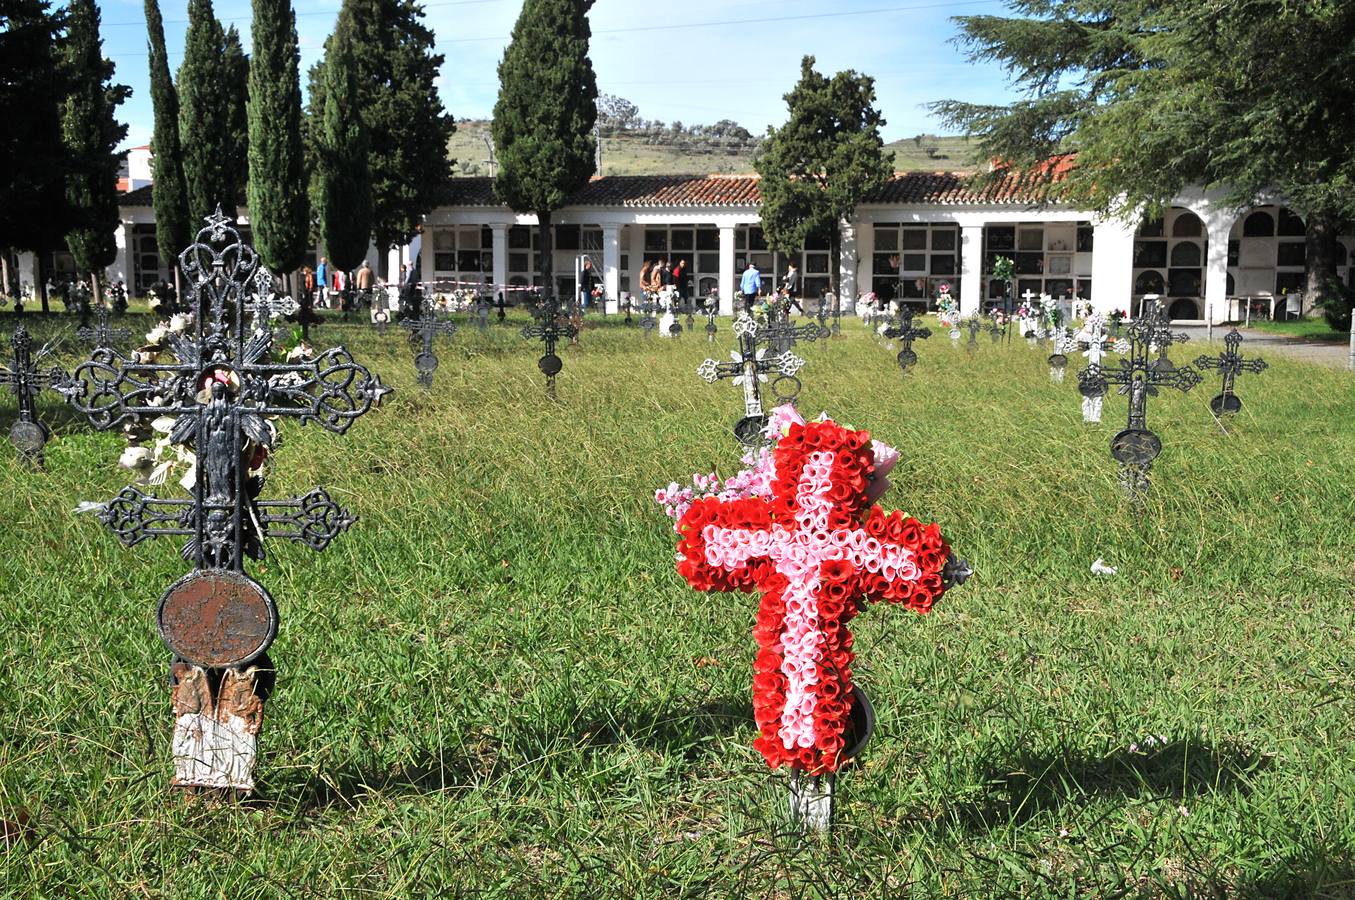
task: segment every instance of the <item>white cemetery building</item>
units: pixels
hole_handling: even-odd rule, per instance
[[[997,255],[1015,261],[1015,292],[1089,299],[1099,311],[1136,311],[1145,295],[1161,297],[1174,320],[1239,318],[1245,302],[1281,303],[1286,292],[1303,292],[1306,248],[1302,219],[1277,202],[1238,212],[1200,191],[1180,197],[1162,219],[1129,224],[1055,202],[1042,202],[1048,188],[1039,178],[1013,173],[980,190],[967,187],[965,176],[947,173],[898,173],[842,227],[841,284],[845,303],[865,292],[927,304],[945,282],[960,299],[963,315],[982,309],[1002,294],[1003,285],[984,277]],[[608,299],[636,290],[635,280],[645,260],[685,260],[693,291],[700,297],[716,289],[727,313],[746,263],[757,263],[765,284],[778,283],[792,257],[768,250],[760,226],[757,175],[596,176],[553,216],[556,290],[573,291],[575,266],[585,254],[601,274]],[[453,178],[450,203],[427,215],[420,238],[381,261],[374,247],[368,259],[382,277],[417,259],[421,280],[491,286],[495,292],[537,283],[536,216],[512,212],[495,199],[489,177]],[[116,260],[107,273],[137,294],[171,275],[156,249],[147,149],[139,148],[129,158]],[[795,254],[807,297],[828,286],[829,254],[826,241]],[[1349,284],[1355,236],[1341,238],[1338,275]],[[25,281],[35,282],[31,254],[17,260]],[[44,267],[59,275],[72,264],[59,254]]]

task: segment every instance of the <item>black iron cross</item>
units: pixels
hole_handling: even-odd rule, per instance
[[[1234,328],[1224,337],[1225,349],[1217,358],[1202,354],[1196,359],[1195,365],[1203,369],[1217,370],[1222,378],[1221,393],[1211,400],[1210,407],[1215,417],[1220,419],[1238,413],[1243,405],[1241,400],[1234,392],[1235,379],[1244,372],[1258,374],[1267,368],[1268,364],[1260,358],[1245,359],[1239,351],[1243,336]]]
[[[17,400],[17,418],[9,432],[10,439],[26,464],[36,467],[41,465],[43,449],[50,436],[49,428],[38,419],[35,400],[42,389],[54,387],[68,376],[56,367],[40,371],[33,360],[31,336],[22,325],[16,327],[11,339],[13,357],[7,371],[0,371],[0,385],[8,385]],[[46,348],[37,355],[44,355]]]
[[[712,299],[708,297],[705,306],[704,313],[707,319],[707,324],[705,330],[708,338],[708,342],[714,342],[718,329],[715,323],[718,313],[718,304]]]
[[[998,323],[997,312],[995,309],[989,316],[987,327],[992,343],[998,342],[1005,332],[1004,326]]]
[[[371,321],[378,334],[384,336],[391,318],[391,295],[393,288],[378,286],[373,291],[371,303]],[[396,301],[398,307],[398,295]]]
[[[195,319],[193,333],[174,333],[166,339],[177,362],[140,362],[112,348],[98,348],[57,389],[101,431],[144,417],[173,417],[170,442],[189,448],[195,457],[192,499],[159,499],[130,486],[105,505],[100,517],[128,547],[153,536],[187,537],[182,556],[194,564],[194,572],[167,591],[161,605],[161,633],[172,651],[192,663],[207,667],[240,666],[262,654],[273,637],[251,631],[205,635],[196,630],[215,626],[192,615],[166,623],[176,602],[212,587],[221,571],[243,576],[245,558],[264,559],[263,538],[274,537],[298,541],[318,551],[355,520],[319,488],[295,500],[257,501],[264,479],[264,461],[277,443],[275,419],[288,418],[342,435],[357,418],[379,405],[389,390],[341,346],[297,362],[274,362],[272,329],[246,328],[245,313],[271,307],[271,298],[259,296],[258,258],[219,209],[179,258]],[[276,609],[263,589],[249,579],[247,589],[232,595],[276,621]],[[244,632],[260,639],[245,641]]]
[[[482,333],[487,331],[489,326],[489,314],[491,305],[491,301],[489,296],[483,293],[477,293],[475,297],[475,307],[477,315],[477,322],[478,328]]]
[[[821,338],[827,338],[830,333],[826,328],[814,323],[808,323],[804,325],[796,325],[786,320],[778,318],[770,320],[768,325],[759,327],[758,340],[777,353],[784,353],[792,350],[799,341],[813,342]]]
[[[656,313],[657,309],[657,303],[647,291],[639,307],[641,315],[638,324],[643,330],[646,338],[650,338],[657,325]]]
[[[438,320],[431,302],[423,303],[422,314],[416,319],[408,318],[401,321],[400,325],[410,331],[409,339],[411,344],[415,349],[415,366],[417,373],[417,383],[426,388],[432,388],[434,374],[440,363],[434,351],[434,337],[440,333],[449,337],[455,334],[459,327],[450,320]]]
[[[1162,386],[1187,392],[1203,380],[1191,366],[1164,368],[1149,361],[1150,349],[1166,327],[1160,308],[1152,308],[1143,314],[1126,329],[1129,341],[1129,351],[1119,361],[1119,369],[1107,369],[1095,362],[1079,374],[1079,384],[1084,397],[1104,396],[1110,384],[1120,385],[1118,393],[1129,397],[1127,427],[1111,439],[1111,456],[1121,463],[1121,484],[1134,500],[1141,499],[1149,487],[1149,473],[1153,460],[1161,453],[1161,441],[1146,425],[1147,397],[1157,395]]]
[[[896,358],[901,371],[906,373],[909,367],[915,364],[918,359],[916,352],[912,350],[913,341],[917,339],[929,339],[932,333],[927,327],[918,328],[913,323],[915,313],[909,304],[903,303],[895,323],[884,332],[884,337],[901,340],[902,347]]]
[[[112,347],[116,342],[124,341],[130,337],[131,333],[129,329],[124,327],[113,328],[110,323],[110,310],[105,306],[101,304],[95,309],[95,326],[81,326],[75,331],[77,338],[96,347]]]
[[[770,373],[778,375],[778,381],[789,380],[794,392],[777,392],[778,401],[793,402],[801,384],[795,374],[804,366],[804,360],[789,351],[770,355],[763,345],[759,324],[748,313],[743,313],[734,321],[733,330],[739,342],[739,349],[731,353],[731,361],[723,362],[708,358],[697,369],[698,375],[709,384],[728,378],[743,389],[744,401],[744,416],[735,424],[734,433],[741,443],[751,446],[762,442],[767,420],[763,407],[760,386]]]
[[[552,399],[556,398],[555,383],[556,377],[563,368],[562,360],[556,353],[556,344],[560,338],[573,338],[577,333],[577,328],[567,320],[561,323],[558,299],[553,296],[543,297],[539,307],[532,313],[537,319],[536,324],[524,327],[520,332],[523,337],[530,340],[540,340],[544,342],[544,353],[538,362],[538,367],[545,376],[548,396]]]
[[[982,327],[982,320],[977,314],[970,317],[965,323],[969,333],[969,338],[967,344],[967,348],[969,352],[975,352],[977,348],[977,336]]]
[[[1158,354],[1158,359],[1153,363],[1154,367],[1163,370],[1170,370],[1175,368],[1174,363],[1166,355],[1173,344],[1184,344],[1190,340],[1190,336],[1182,332],[1171,332],[1169,322],[1158,305],[1151,308],[1157,324],[1151,342]]]

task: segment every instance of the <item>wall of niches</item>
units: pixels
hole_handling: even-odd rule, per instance
[[[1035,295],[1046,294],[1058,298],[1070,299],[1075,295],[1084,299],[1091,299],[1093,287],[1091,278],[1094,229],[1089,221],[986,225],[984,232],[984,271],[987,275],[984,296],[986,306],[994,305],[1004,295],[1005,285],[990,276],[997,257],[1012,258],[1015,268],[1015,296],[1020,297],[1028,291]]]
[[[878,223],[874,227],[874,249],[871,290],[884,300],[902,299],[913,301],[929,309],[941,283],[948,284],[953,297],[960,296],[961,247],[959,226],[946,223],[912,224]]]

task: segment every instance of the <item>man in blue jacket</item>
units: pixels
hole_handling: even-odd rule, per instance
[[[741,279],[740,290],[743,294],[746,308],[750,309],[761,291],[762,287],[760,273],[754,262],[750,259]]]

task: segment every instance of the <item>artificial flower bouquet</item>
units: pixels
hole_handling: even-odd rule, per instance
[[[887,601],[925,614],[955,579],[950,548],[936,524],[925,525],[899,512],[885,513],[875,502],[888,487],[887,475],[898,460],[897,450],[826,417],[807,423],[787,404],[769,415],[768,446],[750,451],[743,459],[748,468],[723,481],[715,474],[695,475],[689,485],[670,484],[654,497],[677,525],[677,571],[698,591],[759,591],[762,597],[754,631],[759,650],[754,664],[753,705],[759,736],[754,743],[772,769],[785,765],[815,775],[835,772],[850,761],[850,724],[854,699],[852,637],[847,625],[866,602]]]

